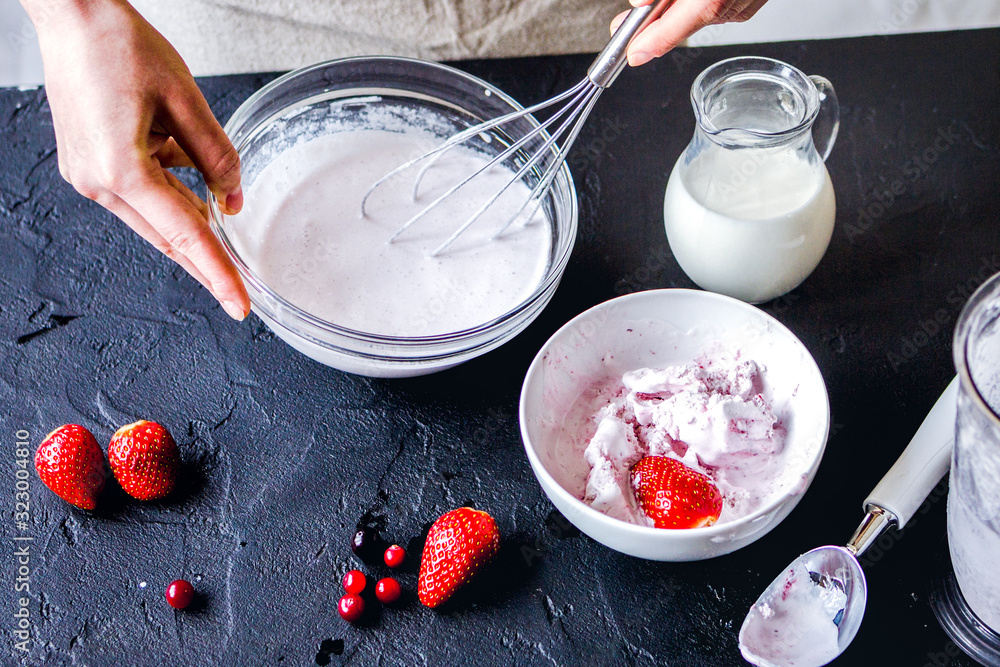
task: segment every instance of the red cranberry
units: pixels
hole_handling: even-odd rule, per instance
[[[401,547],[397,545],[392,545],[385,551],[384,558],[385,564],[391,568],[397,568],[402,565],[405,558],[405,550]]]
[[[360,594],[364,589],[366,585],[366,578],[364,574],[357,570],[350,570],[343,576],[343,587],[346,592],[354,594]]]
[[[383,578],[376,583],[375,594],[378,600],[384,604],[391,604],[397,601],[401,595],[401,588],[399,583],[393,578]]]
[[[168,604],[177,609],[183,609],[189,605],[193,599],[194,593],[193,586],[186,580],[179,579],[174,581],[169,585],[165,596]]]
[[[338,612],[343,619],[351,623],[355,623],[360,620],[364,612],[364,601],[358,594],[347,593],[339,600],[338,607]]]

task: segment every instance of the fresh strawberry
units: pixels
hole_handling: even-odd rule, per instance
[[[152,500],[164,497],[173,489],[180,461],[177,447],[170,433],[162,426],[154,422],[142,420],[122,427],[113,435],[108,450],[108,457],[111,469],[123,490],[130,495],[140,500]]]
[[[58,496],[73,505],[82,509],[93,510],[96,506],[97,498],[104,486],[106,475],[103,453],[94,436],[84,427],[72,423],[55,429],[42,441],[35,455],[35,466],[42,482]]]
[[[494,519],[487,513],[464,507],[449,512],[438,518],[429,531],[422,555],[418,583],[418,598],[426,606],[432,608],[438,607],[453,595],[457,589],[469,581],[499,550],[500,536]]]
[[[646,456],[633,466],[630,477],[632,487],[641,508],[657,528],[681,529],[711,526],[716,522],[722,509],[722,495],[710,478],[674,459],[660,456]]]

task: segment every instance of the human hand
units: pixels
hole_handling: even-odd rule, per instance
[[[628,48],[628,61],[631,66],[639,66],[656,57],[662,56],[699,30],[709,25],[731,22],[742,22],[748,20],[765,4],[766,0],[675,0],[660,17],[649,25],[633,39]],[[628,13],[627,11],[618,15],[612,22],[611,28],[612,34]],[[654,0],[629,0],[634,7],[651,4]]]
[[[249,298],[237,270],[207,223],[207,205],[172,174],[168,167],[196,166],[228,215],[238,212],[243,205],[238,154],[215,118],[185,64],[173,47],[124,0],[22,0],[39,33],[48,96],[56,135],[60,173],[78,192],[114,213],[151,244],[179,264],[213,294],[229,315],[240,321],[250,310]]]

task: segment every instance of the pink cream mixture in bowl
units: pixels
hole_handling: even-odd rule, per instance
[[[603,303],[571,320],[543,346],[529,369],[522,389],[520,411],[522,437],[532,469],[549,498],[571,522],[596,540],[623,553],[656,560],[680,561],[705,559],[732,552],[762,537],[794,508],[813,479],[823,454],[829,428],[829,401],[821,373],[805,346],[782,324],[758,308],[724,296],[701,291],[672,289],[640,292]],[[636,464],[647,457],[671,458],[722,495],[721,507],[703,527],[675,529],[654,527],[654,514],[636,487]]]

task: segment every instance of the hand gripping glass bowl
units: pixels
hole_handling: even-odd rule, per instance
[[[432,129],[441,138],[522,107],[499,89],[475,77],[444,65],[412,59],[389,57],[359,57],[325,62],[288,73],[259,90],[240,106],[224,128],[241,156],[243,191],[249,191],[266,166],[284,152],[307,141],[387,116],[400,123],[414,117],[422,118],[420,130]],[[540,313],[555,292],[573,248],[577,227],[577,199],[569,169],[563,165],[541,207],[551,229],[551,248],[543,278],[531,294],[510,311],[470,329],[431,336],[407,337],[374,334],[353,330],[321,318],[293,304],[262,280],[252,258],[241,252],[240,216],[223,216],[214,197],[209,196],[209,223],[233,260],[248,290],[254,311],[285,343],[321,363],[352,373],[377,377],[405,377],[431,373],[449,368],[494,349],[519,333]],[[505,128],[506,134],[482,145],[481,150],[498,152],[538,124],[530,117]],[[303,261],[316,260],[303,251]]]
[[[824,452],[830,425],[829,401],[824,380],[809,351],[785,326],[759,309],[730,297],[696,290],[666,289],[640,292],[607,301],[577,316],[554,334],[540,350],[526,374],[520,398],[519,416],[522,438],[532,470],[547,496],[569,521],[598,542],[628,555],[659,561],[687,561],[707,559],[733,552],[759,539],[782,521],[795,507],[814,478]],[[739,347],[744,356],[764,366],[765,382],[775,397],[781,396],[786,408],[781,418],[787,430],[785,469],[799,476],[799,482],[785,487],[752,513],[728,522],[692,529],[661,529],[627,523],[589,507],[577,493],[567,489],[566,473],[557,465],[566,440],[559,434],[569,406],[592,381],[641,368],[690,363],[707,342]]]

